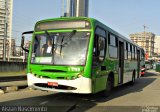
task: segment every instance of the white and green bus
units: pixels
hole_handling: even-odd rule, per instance
[[[53,91],[71,93],[80,93],[84,94],[95,93],[102,91],[108,93],[113,89],[111,88],[121,85],[125,83],[130,82],[134,83],[137,78],[139,78],[140,74],[141,67],[144,63],[144,55],[141,56],[143,49],[129,39],[124,37],[120,34],[97,20],[92,18],[80,17],[71,18],[60,18],[43,20],[36,23],[34,30],[35,31],[25,32],[22,35],[22,47],[25,51],[29,53],[28,58],[27,74],[28,82],[28,86],[32,88],[37,89],[49,91]],[[23,47],[24,39],[24,35],[32,33],[32,39],[29,51]]]

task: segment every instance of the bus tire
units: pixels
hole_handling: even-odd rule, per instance
[[[114,85],[114,77],[111,75],[109,75],[107,79],[106,88],[103,92],[103,96],[110,96]]]
[[[136,84],[135,83],[135,71],[134,69],[132,77],[132,81],[129,83],[132,85]]]

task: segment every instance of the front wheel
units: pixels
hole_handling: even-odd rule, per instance
[[[113,88],[113,81],[114,83],[113,79],[114,80],[110,75],[107,80],[106,87],[107,88],[103,91],[103,95],[106,96],[110,96]]]

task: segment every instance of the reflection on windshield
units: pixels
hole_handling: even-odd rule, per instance
[[[48,38],[46,34],[40,35],[36,35],[35,38],[33,46],[31,63],[49,64],[60,65],[83,65],[85,64],[86,56],[90,33],[84,32],[73,32],[75,33],[71,35],[72,31],[71,33],[54,33],[50,34],[50,37],[52,38]]]

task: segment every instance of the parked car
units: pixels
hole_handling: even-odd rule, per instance
[[[156,64],[155,61],[152,65],[154,70],[156,69]]]
[[[152,69],[152,65],[150,61],[145,61],[145,66],[146,70],[148,70]]]

